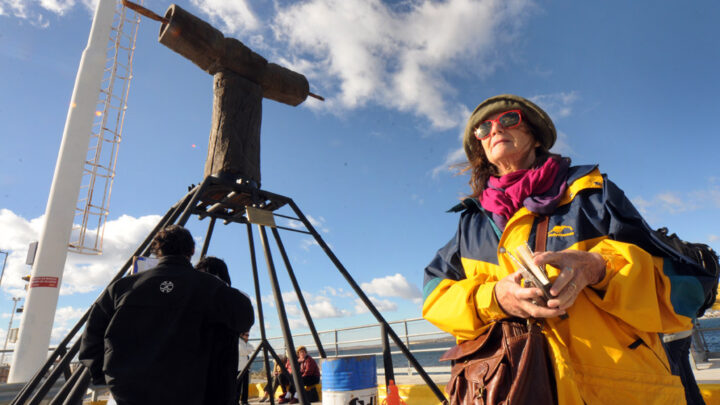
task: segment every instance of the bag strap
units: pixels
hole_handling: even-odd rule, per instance
[[[547,237],[548,233],[549,221],[549,216],[543,216],[537,226],[534,252],[544,252],[546,249]]]

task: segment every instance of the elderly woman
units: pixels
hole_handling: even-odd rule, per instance
[[[686,402],[680,378],[672,374],[659,334],[690,329],[692,318],[704,299],[702,294],[685,294],[700,289],[697,279],[677,276],[682,264],[664,256],[650,236],[649,228],[623,193],[594,166],[570,166],[570,160],[548,152],[556,140],[556,130],[549,116],[529,100],[513,95],[500,95],[485,100],[474,110],[465,129],[464,140],[472,195],[452,210],[462,211],[457,232],[425,270],[423,316],[438,327],[454,335],[459,342],[475,339],[494,321],[511,317],[541,319],[549,350],[559,404],[677,404]],[[523,286],[517,266],[506,253],[525,243],[534,246],[537,238],[546,238],[546,252],[534,255],[535,263],[546,267],[552,286],[546,306],[536,299],[543,295],[540,289]],[[538,224],[543,217],[549,217],[548,232],[542,236],[537,233]]]

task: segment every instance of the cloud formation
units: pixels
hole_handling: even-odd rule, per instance
[[[88,256],[70,253],[67,256],[60,294],[65,295],[92,291],[105,286],[120,269],[140,243],[149,233],[162,217],[155,215],[144,216],[139,218],[123,215],[117,219],[107,222],[104,237],[104,253],[99,256]],[[31,268],[25,264],[29,243],[39,240],[43,220],[43,216],[29,220],[21,217],[7,209],[0,209],[0,227],[3,231],[0,235],[0,250],[9,252],[2,288],[13,296],[25,296],[25,283],[20,277],[30,274]]]
[[[326,103],[308,103],[309,107],[329,110],[336,113],[372,105],[377,105],[427,119],[434,128],[443,130],[462,126],[469,113],[468,107],[456,100],[458,91],[451,83],[455,77],[469,77],[479,80],[488,76],[504,63],[507,45],[518,37],[525,22],[535,8],[533,0],[448,0],[444,1],[418,0],[397,3],[378,0],[310,0],[294,2],[276,2],[272,11],[261,19],[272,21],[267,29],[247,0],[189,0],[196,9],[190,11],[209,21],[230,36],[238,36],[252,46],[270,50],[267,58],[305,74],[311,81],[313,90],[326,96]],[[9,15],[47,26],[46,14],[62,16],[78,4],[93,11],[97,0],[0,0],[0,15]]]
[[[384,312],[397,311],[397,304],[389,300],[385,299],[380,299],[373,297],[369,297],[371,302],[379,312],[383,313]],[[367,313],[370,311],[365,304],[359,299],[355,299],[355,314],[362,314]]]
[[[87,310],[87,308],[75,308],[71,306],[57,308],[51,334],[51,345],[57,344],[65,338],[78,321],[84,314]]]
[[[47,28],[50,24],[47,14],[61,16],[66,14],[79,4],[92,16],[99,0],[82,0],[78,1],[74,0],[0,0],[0,16],[4,16],[13,17],[27,22],[34,26],[42,28]]]
[[[351,315],[350,311],[341,309],[334,304],[332,299],[322,294],[313,294],[307,291],[302,291],[304,299],[309,311],[311,318],[315,319],[319,319],[341,317]],[[300,318],[305,318],[301,309],[297,295],[294,290],[281,293],[287,315]],[[275,307],[274,299],[272,295],[267,295],[263,297],[263,301]],[[329,289],[334,290],[332,287],[325,287],[323,290]]]
[[[241,0],[235,0],[231,1],[223,0],[191,0],[191,4],[197,7],[203,13],[210,17],[210,21],[213,25],[217,25],[220,30],[225,32],[239,34],[249,31],[256,30],[260,24],[258,19],[247,1]]]
[[[418,287],[409,283],[405,277],[401,273],[397,273],[394,275],[388,276],[381,278],[377,278],[368,283],[362,283],[361,286],[362,290],[368,294],[372,294],[384,297],[397,297],[412,300],[417,303],[423,297]]]
[[[330,95],[322,107],[333,109],[353,109],[372,103],[427,118],[434,128],[445,129],[460,126],[469,113],[465,106],[453,101],[456,91],[449,83],[449,76],[459,74],[485,77],[494,71],[500,62],[495,48],[515,38],[533,4],[528,0],[495,1],[453,0],[437,2],[427,0],[390,4],[377,0],[309,0],[276,10],[273,28],[278,38],[289,45],[286,50],[291,53],[283,63],[294,67],[308,76],[315,87],[320,85],[322,94]],[[459,71],[461,66],[472,66],[472,71]]]
[[[573,110],[573,106],[579,99],[579,94],[573,90],[569,92],[562,92],[560,93],[537,95],[528,98],[535,103],[548,113],[554,121],[558,119],[567,117],[571,115]]]
[[[648,198],[640,196],[633,198],[632,202],[643,215],[675,214],[703,209],[715,209],[720,208],[720,182],[716,179],[712,178],[708,180],[708,186],[705,188],[688,192],[674,192],[668,191],[660,193]]]

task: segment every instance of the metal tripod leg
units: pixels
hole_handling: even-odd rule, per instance
[[[300,305],[311,332],[312,335],[322,359],[327,357],[316,329],[311,317],[303,295],[300,288],[291,265],[277,229],[272,228],[271,231],[276,241],[290,279],[296,293]]]
[[[213,217],[210,220],[204,241],[200,256],[200,258],[204,258],[206,256],[209,245],[214,228],[215,223],[216,219],[217,218]]]
[[[302,381],[292,336],[289,326],[281,293],[266,233],[265,226],[258,225],[262,243],[268,268],[268,271],[278,312],[278,316],[281,326],[291,366],[295,386],[300,398],[300,403],[304,405],[309,405]]]
[[[445,402],[446,398],[437,386],[427,374],[412,354],[379,312],[334,254],[298,207],[292,199],[288,203],[298,217],[312,234],[318,243],[336,267],[377,320],[386,330],[395,343],[401,350],[436,396],[441,402]]]
[[[263,309],[259,283],[257,264],[255,252],[254,238],[253,235],[251,223],[246,223],[249,251],[250,249],[250,255],[253,278],[259,324],[261,336],[261,345],[263,348],[264,360],[268,387],[271,387],[272,382],[268,354],[268,348],[267,340]],[[270,405],[274,405],[274,395],[270,395]],[[280,364],[280,358],[276,359]]]

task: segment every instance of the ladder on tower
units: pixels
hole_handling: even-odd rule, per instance
[[[82,182],[75,210],[75,215],[69,245],[69,251],[97,256],[102,253],[104,231],[109,211],[110,196],[115,174],[119,144],[122,137],[122,132],[132,74],[132,66],[140,16],[127,8],[118,0],[115,7],[115,12],[108,42],[107,56],[88,149],[84,165]]]

